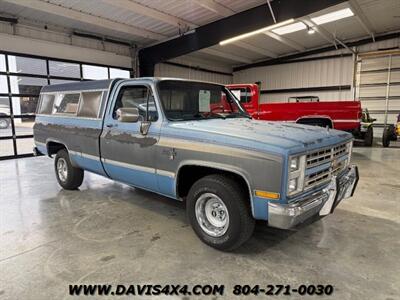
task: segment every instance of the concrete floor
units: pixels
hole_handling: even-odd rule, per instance
[[[294,286],[302,284],[332,284],[335,288],[334,294],[328,299],[399,299],[400,291],[400,149],[354,148],[353,162],[359,165],[361,177],[355,197],[341,204],[334,214],[296,231],[284,231],[268,228],[262,223],[258,224],[254,235],[250,241],[234,253],[222,253],[206,246],[197,238],[188,224],[182,204],[153,194],[137,190],[92,174],[87,173],[81,191],[64,191],[57,185],[53,170],[53,161],[45,157],[0,161],[0,299],[68,299],[68,284],[79,283],[143,284],[147,283],[204,284],[225,284],[229,295],[225,299],[232,299],[230,292],[234,284],[290,284]]]

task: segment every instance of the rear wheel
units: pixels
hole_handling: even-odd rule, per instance
[[[227,176],[219,175],[209,175],[198,180],[192,187],[189,192],[187,200],[187,214],[194,231],[203,242],[210,246],[220,250],[229,251],[237,248],[250,238],[253,232],[255,221],[251,215],[248,197],[244,191],[238,187],[237,182]]]
[[[394,126],[392,125],[390,125],[385,127],[383,132],[382,141],[383,147],[389,147],[390,143],[390,142],[393,138],[394,130]]]
[[[372,146],[373,142],[373,127],[371,126],[370,125],[365,133],[364,138],[364,146],[368,147]]]
[[[62,149],[57,152],[55,159],[55,167],[56,177],[59,184],[65,189],[70,190],[74,190],[78,188],[82,184],[84,175],[84,171],[82,169],[72,166],[68,153],[66,149]]]

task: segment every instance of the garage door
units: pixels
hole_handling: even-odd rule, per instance
[[[363,108],[367,108],[373,117],[377,119],[376,123],[377,127],[382,127],[386,124],[394,124],[400,111],[400,51],[387,51],[359,54],[357,61],[356,92],[356,97],[361,100]]]

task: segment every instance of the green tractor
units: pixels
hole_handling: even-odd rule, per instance
[[[395,124],[387,125],[384,129],[382,140],[382,143],[383,147],[389,147],[391,141],[397,141],[397,140],[400,135],[400,112],[397,118],[397,123]]]

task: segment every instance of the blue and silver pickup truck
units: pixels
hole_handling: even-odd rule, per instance
[[[88,171],[178,200],[186,201],[187,215],[195,232],[203,242],[218,249],[225,250],[235,249],[247,240],[253,232],[255,220],[266,220],[270,226],[288,229],[311,218],[330,214],[341,200],[352,196],[358,181],[357,167],[350,164],[352,145],[352,136],[346,132],[304,125],[252,120],[232,93],[222,85],[211,83],[165,78],[139,78],[70,83],[42,87],[34,129],[35,150],[50,157],[55,155],[55,171],[58,182],[64,189],[77,189],[83,181],[84,171]]]

